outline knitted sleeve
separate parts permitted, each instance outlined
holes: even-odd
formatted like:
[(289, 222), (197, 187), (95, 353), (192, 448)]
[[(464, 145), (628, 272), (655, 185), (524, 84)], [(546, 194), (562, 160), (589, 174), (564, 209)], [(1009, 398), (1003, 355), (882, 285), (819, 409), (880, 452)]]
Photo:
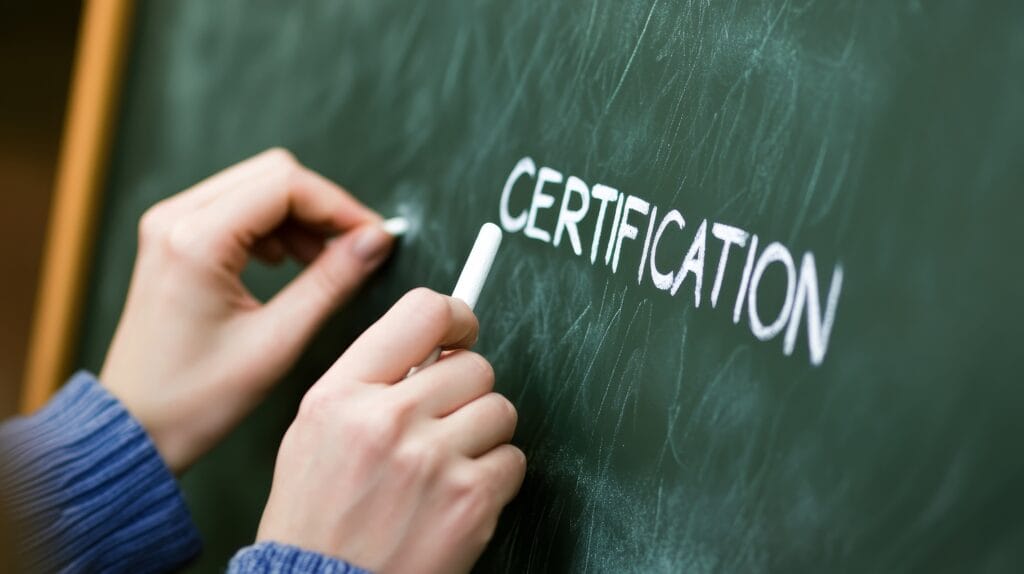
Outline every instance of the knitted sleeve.
[(369, 574), (368, 572), (338, 559), (302, 549), (297, 547), (273, 542), (262, 542), (242, 549), (234, 556), (229, 565), (228, 574), (294, 574), (305, 573), (328, 574)]
[(14, 419), (0, 426), (0, 490), (6, 509), (19, 527), (17, 541), (27, 571), (165, 572), (179, 567), (198, 554), (201, 544), (176, 481), (142, 427), (92, 375), (81, 371), (43, 408), (31, 416)]

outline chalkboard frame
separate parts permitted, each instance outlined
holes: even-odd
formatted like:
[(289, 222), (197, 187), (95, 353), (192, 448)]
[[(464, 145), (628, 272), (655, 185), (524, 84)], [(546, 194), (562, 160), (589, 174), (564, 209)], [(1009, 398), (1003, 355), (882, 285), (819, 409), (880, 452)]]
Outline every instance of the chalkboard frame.
[(69, 374), (79, 329), (89, 262), (95, 238), (105, 176), (117, 121), (118, 105), (130, 36), (134, 4), (133, 0), (87, 0), (84, 5), (50, 211), (37, 297), (33, 317), (21, 398), (21, 410), (26, 413), (36, 410), (44, 404)]

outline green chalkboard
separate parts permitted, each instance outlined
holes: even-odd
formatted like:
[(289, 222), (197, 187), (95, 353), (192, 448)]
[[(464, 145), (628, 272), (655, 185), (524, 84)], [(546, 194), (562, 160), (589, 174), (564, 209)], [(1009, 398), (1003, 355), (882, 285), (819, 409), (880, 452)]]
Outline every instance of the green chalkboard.
[[(280, 144), (384, 213), (409, 216), (415, 229), (355, 304), (332, 320), (271, 398), (182, 482), (207, 547), (195, 571), (216, 571), (253, 536), (268, 489), (276, 446), (303, 392), (360, 331), (414, 285), (449, 291), (480, 225), (491, 220), (506, 228), (505, 240), (477, 311), (482, 325), (479, 350), (495, 364), (499, 387), (520, 409), (516, 442), (530, 458), (527, 480), (478, 568), (482, 571), (704, 571), (755, 572), (1019, 571), (1024, 563), (1024, 368), (1022, 243), (1024, 195), (1024, 3), (1017, 1), (610, 0), (550, 1), (391, 0), (287, 2), (140, 1), (79, 356), (84, 367), (99, 368), (129, 284), (137, 218), (149, 205), (246, 156)], [(246, 279), (258, 294), (269, 295), (297, 270), (252, 267)]]

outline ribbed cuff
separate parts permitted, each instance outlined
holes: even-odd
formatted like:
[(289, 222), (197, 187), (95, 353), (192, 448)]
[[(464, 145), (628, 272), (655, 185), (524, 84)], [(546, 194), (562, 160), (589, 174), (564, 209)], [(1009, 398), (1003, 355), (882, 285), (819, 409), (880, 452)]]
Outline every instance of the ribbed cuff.
[(228, 570), (228, 574), (289, 574), (306, 573), (329, 574), (369, 574), (369, 572), (338, 559), (289, 545), (272, 542), (261, 542), (242, 549), (231, 560)]
[(96, 571), (159, 572), (179, 567), (199, 553), (201, 543), (176, 482), (140, 424), (134, 420), (119, 401), (103, 388), (91, 374), (79, 371), (45, 407), (32, 416), (12, 420), (0, 427), (0, 456), (3, 460), (3, 497), (14, 519), (24, 524), (19, 545), (30, 571)]

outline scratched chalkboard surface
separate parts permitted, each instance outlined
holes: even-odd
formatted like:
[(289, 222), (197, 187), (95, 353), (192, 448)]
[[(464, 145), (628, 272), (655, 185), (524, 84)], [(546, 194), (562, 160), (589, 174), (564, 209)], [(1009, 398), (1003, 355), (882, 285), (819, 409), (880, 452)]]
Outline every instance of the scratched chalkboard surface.
[[(499, 387), (521, 411), (516, 441), (529, 456), (529, 474), (478, 568), (482, 571), (711, 571), (754, 572), (1019, 571), (1024, 563), (1024, 300), (1021, 241), (1024, 216), (1024, 3), (1013, 1), (602, 0), (570, 1), (369, 0), (288, 2), (183, 0), (175, 2), (140, 1), (80, 351), (81, 364), (98, 370), (122, 304), (134, 257), (136, 220), (149, 205), (242, 158), (274, 145), (288, 146), (308, 165), (345, 185), (383, 214), (409, 216), (414, 230), (354, 305), (334, 318), (278, 389), (226, 442), (184, 477), (183, 488), (207, 545), (195, 571), (220, 571), (234, 550), (252, 540), (268, 489), (276, 446), (304, 391), (359, 332), (409, 288), (422, 285), (449, 292), (480, 224), (493, 220), (507, 233), (478, 312), (482, 326), (479, 350), (495, 364)], [(252, 267), (245, 278), (260, 297), (270, 295), (297, 270)]]

